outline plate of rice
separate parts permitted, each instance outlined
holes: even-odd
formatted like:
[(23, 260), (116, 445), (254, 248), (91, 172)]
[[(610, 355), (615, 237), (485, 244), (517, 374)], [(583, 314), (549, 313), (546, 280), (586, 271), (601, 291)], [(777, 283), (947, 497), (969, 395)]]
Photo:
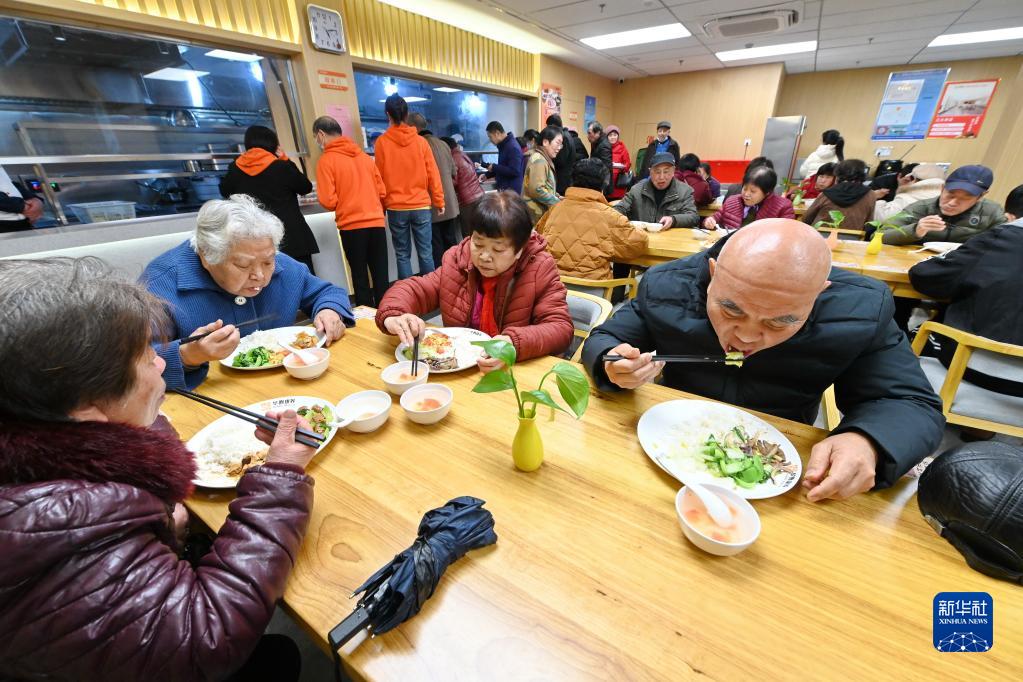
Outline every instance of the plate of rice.
[[(247, 469), (264, 463), (269, 447), (254, 436), (256, 426), (230, 415), (224, 415), (195, 434), (185, 445), (195, 456), (197, 471), (194, 483), (200, 487), (222, 489), (234, 488), (242, 475)], [(335, 419), (335, 407), (329, 400), (307, 396), (286, 396), (244, 406), (246, 410), (260, 414), (293, 408), (311, 424), (315, 432), (325, 435), (325, 439), (317, 449), (317, 454), (330, 443), (337, 429), (329, 424)]]
[(325, 344), (325, 337), (318, 334), (314, 327), (306, 326), (292, 326), (265, 330), (258, 330), (242, 338), (234, 352), (220, 361), (223, 366), (245, 371), (272, 369), (283, 366), (284, 359), (290, 352), (285, 347), (290, 345), (301, 349), (321, 347)]
[(637, 429), (640, 442), (646, 454), (665, 472), (683, 482), (687, 480), (724, 487), (747, 499), (762, 499), (780, 495), (792, 489), (802, 477), (802, 461), (794, 445), (772, 425), (745, 411), (726, 404), (691, 399), (667, 401), (648, 409), (640, 418)]

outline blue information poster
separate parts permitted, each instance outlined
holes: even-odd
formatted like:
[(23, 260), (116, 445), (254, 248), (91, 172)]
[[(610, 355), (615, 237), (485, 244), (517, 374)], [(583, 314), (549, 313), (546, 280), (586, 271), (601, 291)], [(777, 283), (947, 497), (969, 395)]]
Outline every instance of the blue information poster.
[(596, 119), (596, 98), (592, 96), (585, 96), (584, 122), (587, 129), (590, 123)]
[(882, 100), (871, 139), (876, 140), (901, 140), (924, 139), (939, 101), (949, 70), (948, 68), (891, 73)]

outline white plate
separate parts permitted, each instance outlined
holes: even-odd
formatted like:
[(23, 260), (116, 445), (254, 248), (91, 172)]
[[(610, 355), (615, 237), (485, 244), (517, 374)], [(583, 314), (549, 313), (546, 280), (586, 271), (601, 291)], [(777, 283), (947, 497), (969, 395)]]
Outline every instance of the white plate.
[[(432, 328), (425, 330), (427, 335), (435, 331), (444, 333), (452, 338), (458, 365), (455, 369), (440, 370), (430, 369), (430, 374), (442, 374), (462, 371), (471, 367), (475, 367), (478, 359), (482, 356), (484, 351), (479, 347), (470, 344), (475, 341), (491, 340), (490, 336), (481, 331), (469, 328), (453, 327), (449, 328)], [(407, 345), (399, 344), (395, 351), (395, 356), (398, 361), (404, 361), (408, 360), (403, 353)]]
[(926, 242), (921, 245), (921, 250), (926, 250), (935, 252), (941, 254), (954, 250), (960, 247), (961, 243), (932, 241), (930, 242)]
[[(658, 404), (646, 411), (640, 418), (637, 429), (640, 442), (647, 455), (667, 473), (681, 481), (688, 479), (700, 483), (709, 483), (733, 490), (745, 499), (764, 499), (784, 494), (798, 483), (802, 473), (802, 462), (793, 444), (776, 428), (756, 416), (733, 406), (701, 400), (674, 400)], [(695, 449), (712, 433), (718, 436), (737, 426), (742, 426), (750, 435), (755, 434), (764, 440), (780, 445), (787, 461), (796, 464), (797, 470), (792, 473), (785, 473), (749, 489), (738, 486), (728, 477), (717, 477), (707, 472), (698, 455), (686, 456), (683, 441)]]
[[(291, 326), (259, 331), (254, 333), (272, 332), (277, 340), (278, 346), (282, 347), (293, 342), (298, 333), (305, 332), (317, 336), (317, 347), (324, 346), (326, 339), (316, 331), (315, 327), (309, 326)], [(240, 340), (238, 347), (233, 353), (220, 361), (223, 366), (240, 371), (257, 371), (282, 367), (284, 363), (271, 364), (255, 367), (235, 367), (231, 364), (238, 353), (249, 349), (250, 344), (245, 343), (253, 335), (250, 334)]]
[[(255, 426), (238, 418), (228, 415), (222, 417), (209, 424), (198, 432), (186, 443), (186, 447), (195, 454), (198, 469), (194, 483), (205, 488), (227, 489), (236, 487), (239, 479), (202, 470), (201, 462), (203, 457), (200, 453), (207, 444), (210, 438), (226, 434), (236, 437), (246, 436), (246, 443), (251, 445), (254, 450), (264, 449), (268, 447), (254, 436)], [(307, 396), (284, 396), (245, 406), (244, 409), (262, 415), (269, 411), (278, 411), (289, 408), (296, 409), (304, 406), (308, 407), (316, 404), (329, 406), (336, 417), (337, 408), (330, 400)], [(330, 443), (338, 429), (336, 427), (331, 429), (326, 438), (317, 449), (317, 454)]]

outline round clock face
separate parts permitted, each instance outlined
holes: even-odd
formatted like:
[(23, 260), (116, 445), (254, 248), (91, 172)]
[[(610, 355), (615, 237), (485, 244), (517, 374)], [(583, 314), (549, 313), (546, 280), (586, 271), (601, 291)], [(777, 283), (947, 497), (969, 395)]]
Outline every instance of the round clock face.
[(342, 24), (340, 14), (333, 10), (312, 5), (308, 5), (308, 12), (312, 42), (316, 48), (327, 51), (341, 53), (345, 52)]

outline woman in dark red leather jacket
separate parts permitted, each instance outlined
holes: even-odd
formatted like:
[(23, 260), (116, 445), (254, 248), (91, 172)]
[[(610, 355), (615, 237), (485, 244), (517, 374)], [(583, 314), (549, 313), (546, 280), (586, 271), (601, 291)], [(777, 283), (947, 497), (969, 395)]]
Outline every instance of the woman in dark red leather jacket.
[(0, 443), (0, 679), (95, 680), (219, 680), (239, 675), (244, 679), (289, 679), (282, 671), (239, 671), (259, 645), (305, 532), (312, 503), (312, 481), (303, 471), (314, 450), (293, 442), (297, 416), (291, 411), (280, 414), (281, 427), (271, 441), (268, 431), (257, 435), (271, 446), (266, 464), (243, 474), (225, 522), (207, 554), (194, 567), (178, 557), (180, 532), (185, 516), (181, 501), (190, 493), (196, 464), (173, 430), (152, 430), (164, 393), (163, 362), (149, 344), (152, 330), (159, 322), (163, 305), (141, 287), (118, 280), (96, 259), (46, 261), (0, 261)]

